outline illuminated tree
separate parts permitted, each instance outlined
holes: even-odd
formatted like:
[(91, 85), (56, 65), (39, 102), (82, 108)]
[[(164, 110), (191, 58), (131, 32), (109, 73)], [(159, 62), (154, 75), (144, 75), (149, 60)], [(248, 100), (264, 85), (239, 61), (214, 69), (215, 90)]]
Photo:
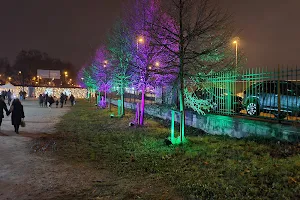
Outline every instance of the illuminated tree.
[(100, 46), (102, 47), (98, 48), (93, 59), (92, 64), (92, 68), (93, 74), (92, 76), (95, 81), (97, 86), (97, 90), (104, 93), (104, 102), (106, 102), (107, 94), (110, 90), (112, 86), (112, 81), (113, 69), (111, 64), (109, 61), (109, 53), (104, 46)]
[(89, 93), (88, 96), (88, 98), (90, 98), (91, 93), (95, 92), (98, 89), (96, 80), (94, 79), (93, 74), (92, 66), (93, 65), (87, 64), (83, 66), (78, 73), (77, 77), (78, 81), (82, 87), (88, 88), (87, 89)]
[[(159, 14), (154, 22), (150, 22), (152, 30), (151, 38), (155, 39), (156, 45), (163, 47), (166, 52), (173, 57), (173, 62), (169, 62), (169, 68), (178, 68), (177, 79), (180, 104), (181, 120), (180, 141), (184, 141), (185, 117), (185, 97), (184, 93), (186, 86), (187, 80), (201, 72), (204, 73), (210, 73), (212, 70), (219, 71), (227, 67), (229, 63), (225, 54), (227, 45), (231, 38), (233, 33), (230, 18), (227, 14), (222, 12), (217, 5), (211, 0), (166, 0), (164, 8), (178, 26), (174, 28), (176, 29), (170, 28), (169, 21), (161, 19), (165, 14)], [(173, 45), (178, 45), (178, 50), (169, 47)]]
[[(159, 5), (160, 5), (158, 0), (140, 0), (135, 2), (133, 6), (133, 12), (127, 15), (126, 23), (129, 28), (130, 37), (132, 37), (132, 42), (130, 48), (131, 53), (132, 51), (132, 57), (130, 65), (132, 65), (132, 70), (131, 83), (137, 90), (141, 91), (140, 118), (138, 122), (139, 126), (144, 124), (144, 118), (145, 98), (146, 90), (153, 89), (158, 86), (169, 84), (174, 80), (174, 76), (170, 75), (169, 71), (164, 71), (165, 62), (168, 61), (167, 55), (163, 48), (163, 47), (155, 45), (155, 41), (152, 39), (150, 31), (150, 24), (154, 22), (155, 16), (159, 10)], [(158, 73), (159, 71), (164, 73)], [(132, 4), (129, 5), (132, 7)]]
[(122, 106), (121, 113), (122, 116), (125, 115), (124, 97), (125, 89), (129, 84), (132, 73), (130, 64), (132, 59), (132, 54), (131, 50), (132, 38), (129, 31), (127, 26), (120, 19), (115, 25), (112, 30), (108, 42), (108, 50), (111, 56), (110, 63), (114, 68), (112, 80), (113, 80), (113, 85), (121, 97)]

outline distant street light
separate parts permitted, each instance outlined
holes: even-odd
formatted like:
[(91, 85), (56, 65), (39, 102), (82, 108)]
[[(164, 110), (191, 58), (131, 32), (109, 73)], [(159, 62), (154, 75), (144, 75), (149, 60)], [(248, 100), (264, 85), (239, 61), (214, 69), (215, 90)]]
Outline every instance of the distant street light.
[(236, 56), (235, 54), (236, 60), (236, 68), (238, 64), (238, 40), (234, 40), (233, 43), (234, 45), (235, 43), (236, 51)]
[(156, 61), (155, 64), (156, 67), (159, 67), (160, 66), (160, 62)]
[(144, 37), (143, 36), (139, 36), (137, 39), (137, 51), (139, 48), (139, 44), (143, 44), (144, 42)]

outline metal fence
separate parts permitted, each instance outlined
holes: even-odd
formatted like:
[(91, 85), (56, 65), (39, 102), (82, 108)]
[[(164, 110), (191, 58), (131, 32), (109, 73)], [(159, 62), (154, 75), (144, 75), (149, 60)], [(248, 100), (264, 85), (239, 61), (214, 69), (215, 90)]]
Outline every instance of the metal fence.
[(293, 121), (300, 122), (300, 80), (300, 68), (277, 67), (279, 68), (272, 70), (268, 70), (260, 68), (250, 69), (244, 71), (240, 73), (234, 72), (222, 72), (203, 77), (203, 83), (201, 83), (201, 89), (195, 93), (200, 98), (208, 100), (213, 104), (212, 112), (224, 115), (246, 115), (250, 117), (261, 118), (266, 118), (274, 120), (287, 121)]

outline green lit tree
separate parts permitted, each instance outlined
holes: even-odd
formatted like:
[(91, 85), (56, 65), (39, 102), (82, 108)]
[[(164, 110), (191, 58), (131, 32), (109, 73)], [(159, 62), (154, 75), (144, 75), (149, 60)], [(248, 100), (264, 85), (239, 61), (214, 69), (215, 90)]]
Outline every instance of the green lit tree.
[(132, 58), (131, 46), (132, 42), (132, 37), (128, 28), (120, 19), (114, 26), (110, 34), (108, 41), (108, 50), (111, 56), (109, 62), (114, 68), (112, 80), (113, 80), (113, 86), (121, 97), (122, 106), (121, 113), (122, 116), (125, 115), (124, 96), (125, 92), (125, 88), (129, 86), (130, 82), (130, 79), (132, 75), (132, 67), (130, 65)]
[[(170, 54), (173, 59), (170, 59), (169, 68), (177, 68), (177, 81), (180, 106), (181, 120), (180, 141), (183, 142), (185, 130), (185, 97), (184, 92), (188, 85), (189, 80), (200, 73), (210, 73), (212, 70), (219, 71), (229, 67), (232, 62), (226, 55), (226, 47), (233, 35), (233, 30), (231, 20), (229, 15), (221, 10), (217, 4), (212, 0), (166, 0), (163, 9), (165, 10), (177, 26), (176, 29), (171, 29), (168, 20), (163, 20), (164, 12), (160, 14), (152, 25), (152, 37), (156, 40), (156, 44), (162, 47)], [(178, 50), (169, 47), (173, 45), (178, 45)]]

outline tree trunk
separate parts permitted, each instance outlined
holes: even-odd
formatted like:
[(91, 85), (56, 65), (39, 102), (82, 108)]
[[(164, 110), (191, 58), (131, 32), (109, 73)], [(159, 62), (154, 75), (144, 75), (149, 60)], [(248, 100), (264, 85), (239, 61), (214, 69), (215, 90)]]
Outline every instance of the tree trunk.
[(106, 105), (107, 101), (107, 91), (105, 89), (104, 93), (104, 97), (105, 109), (106, 107), (107, 103)]
[(180, 107), (181, 118), (180, 135), (180, 142), (182, 143), (184, 139), (185, 127), (185, 112), (184, 93), (184, 39), (183, 16), (183, 8), (184, 2), (181, 0), (180, 1), (180, 11), (179, 15), (180, 27), (180, 43), (179, 52), (180, 58), (179, 56), (180, 62), (180, 70), (179, 74), (180, 82), (180, 89), (179, 93)]
[(181, 144), (184, 140), (185, 128), (185, 111), (184, 94), (184, 82), (183, 77), (184, 76), (180, 77), (180, 80), (181, 84), (179, 93), (180, 105), (181, 121), (180, 126), (181, 124), (180, 129), (180, 138)]
[(139, 125), (144, 125), (144, 115), (145, 101), (145, 86), (143, 86), (142, 91), (141, 103), (140, 108), (140, 112), (141, 114), (140, 113)]
[(124, 116), (125, 114), (125, 101), (124, 94), (124, 90), (122, 87), (121, 101), (121, 116)]

